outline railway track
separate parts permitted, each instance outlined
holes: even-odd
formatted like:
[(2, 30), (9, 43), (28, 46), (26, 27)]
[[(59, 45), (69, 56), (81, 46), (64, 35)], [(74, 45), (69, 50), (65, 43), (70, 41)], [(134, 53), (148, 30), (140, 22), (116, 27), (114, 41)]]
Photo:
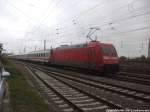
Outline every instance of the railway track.
[[(124, 72), (120, 72), (116, 74), (106, 74), (105, 77), (121, 81), (131, 82), (134, 83), (146, 85), (150, 86), (150, 75), (142, 74), (132, 73)], [(91, 72), (93, 71), (88, 71), (88, 72), (84, 70), (82, 71), (78, 69), (72, 68), (67, 69), (69, 68), (61, 68), (62, 70), (73, 71), (80, 73), (87, 74), (85, 75), (89, 74), (87, 75), (93, 75), (93, 73), (96, 77), (96, 75), (99, 76), (99, 73)]]
[(118, 79), (119, 80), (131, 82), (138, 83), (145, 85), (146, 85), (150, 86), (150, 75), (143, 74), (129, 73), (125, 72), (121, 72), (116, 75), (110, 78)]
[(93, 95), (87, 93), (77, 88), (73, 87), (69, 84), (63, 82), (51, 76), (49, 76), (43, 72), (37, 69), (34, 69), (30, 67), (29, 69), (34, 73), (34, 79), (35, 77), (41, 87), (45, 89), (46, 89), (47, 95), (48, 93), (53, 101), (54, 99), (54, 103), (56, 103), (56, 104), (61, 111), (70, 112), (72, 111), (83, 112), (87, 111), (94, 112), (104, 111), (109, 108), (117, 108), (117, 109), (121, 108), (121, 107), (103, 99), (97, 97)]
[(124, 76), (130, 77), (134, 77), (142, 79), (150, 80), (150, 75), (144, 74), (132, 73), (124, 72), (120, 72), (119, 75)]
[[(134, 91), (135, 90), (139, 92), (143, 92), (149, 94), (150, 92), (149, 85), (143, 85), (143, 83), (139, 82), (135, 84), (135, 81), (130, 81), (132, 80), (128, 81), (127, 79), (123, 79), (123, 82), (121, 77), (120, 81), (118, 77), (117, 79), (117, 76), (111, 77), (107, 77), (101, 76), (101, 77), (94, 75), (93, 77), (93, 74), (89, 74), (81, 73), (74, 71), (67, 70), (54, 68), (44, 66), (38, 65), (39, 68), (42, 68), (49, 71), (49, 70), (52, 71), (67, 74), (70, 76), (78, 77), (79, 78), (83, 78), (83, 79), (92, 81), (102, 83), (106, 85), (111, 85), (117, 87), (121, 87), (125, 89), (126, 89), (126, 88)], [(35, 63), (34, 65), (33, 63), (32, 65), (36, 67)], [(139, 75), (141, 75), (140, 73)]]
[(84, 79), (80, 77), (77, 77), (70, 75), (69, 76), (63, 73), (57, 72), (52, 71), (44, 69), (40, 67), (40, 70), (38, 66), (34, 67), (36, 66), (33, 67), (40, 71), (41, 71), (45, 74), (48, 74), (47, 77), (51, 77), (58, 81), (59, 82), (79, 91), (85, 94), (92, 95), (92, 97), (96, 99), (99, 98), (99, 102), (106, 105), (108, 107), (114, 108), (115, 106), (118, 108), (132, 108), (148, 109), (150, 106), (150, 93), (136, 90), (131, 90), (133, 89), (118, 86), (110, 85), (96, 81)]

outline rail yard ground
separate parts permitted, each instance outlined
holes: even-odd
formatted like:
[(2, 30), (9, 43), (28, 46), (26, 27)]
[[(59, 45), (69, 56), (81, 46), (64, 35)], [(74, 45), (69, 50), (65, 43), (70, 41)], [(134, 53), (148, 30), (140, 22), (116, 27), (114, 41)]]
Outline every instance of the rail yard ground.
[[(118, 111), (124, 109), (128, 111), (128, 112), (132, 111), (136, 111), (136, 110), (149, 112), (150, 106), (150, 75), (130, 74), (124, 73), (116, 74), (117, 76), (112, 77), (98, 76), (93, 73), (82, 72), (74, 70), (63, 69), (34, 64), (18, 61), (12, 61), (4, 60), (5, 68), (12, 74), (7, 80), (9, 86), (10, 96), (10, 105), (12, 112), (71, 112), (105, 112), (109, 109), (118, 109)], [(127, 66), (128, 64), (124, 67), (125, 71), (128, 71)], [(122, 65), (126, 65), (123, 62)], [(135, 66), (137, 64), (132, 64)]]
[(11, 75), (7, 80), (8, 86), (9, 84), (10, 100), (10, 108), (11, 112), (48, 112), (48, 106), (44, 101), (40, 94), (39, 93), (34, 87), (30, 85), (26, 78), (25, 73), (21, 70), (21, 66), (18, 66), (18, 65), (11, 62), (11, 61), (6, 60), (4, 61), (5, 69), (11, 73)]

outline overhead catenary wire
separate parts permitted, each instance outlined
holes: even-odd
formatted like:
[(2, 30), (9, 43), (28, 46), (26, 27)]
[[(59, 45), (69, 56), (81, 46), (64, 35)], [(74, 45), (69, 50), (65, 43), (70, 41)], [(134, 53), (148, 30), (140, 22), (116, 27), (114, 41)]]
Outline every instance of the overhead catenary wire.
[[(53, 10), (49, 10), (51, 11), (47, 13), (47, 16), (42, 19), (39, 23), (40, 24), (36, 26), (40, 27), (40, 25), (42, 25), (45, 20), (46, 19), (50, 16), (49, 13)], [(62, 0), (60, 0), (55, 4), (55, 8), (60, 4)], [(53, 13), (53, 12), (52, 11), (52, 13)]]
[[(102, 36), (109, 36), (109, 35), (113, 35), (113, 34), (123, 34), (124, 33), (125, 34), (125, 33), (134, 32), (134, 30), (136, 31), (137, 30), (137, 31), (140, 31), (140, 30), (142, 31), (148, 29), (144, 27), (141, 27), (136, 29), (130, 29), (125, 31), (119, 31), (118, 33), (115, 26), (113, 26), (115, 28), (115, 32), (114, 33), (111, 32), (110, 34), (108, 30), (112, 30), (112, 29), (109, 29), (109, 27), (104, 29), (98, 25), (98, 27), (101, 28), (101, 30), (105, 35)], [(61, 38), (66, 38), (67, 35), (72, 35), (72, 34), (75, 34), (75, 32), (74, 31), (71, 31), (71, 32), (69, 31), (69, 33), (66, 34), (65, 32), (67, 31), (62, 32), (62, 31), (60, 32), (60, 30), (59, 30), (59, 37), (61, 37)], [(131, 25), (138, 25), (138, 23), (141, 23), (137, 21), (137, 22), (134, 23), (134, 24)], [(142, 22), (150, 22), (150, 20), (149, 19)], [(89, 28), (88, 27), (85, 29), (84, 30), (88, 30)], [(107, 31), (107, 33), (103, 31)], [(144, 29), (141, 28), (144, 28)], [(130, 30), (132, 30), (130, 31)], [(62, 33), (60, 34), (60, 33)], [(109, 26), (109, 25), (108, 26)], [(90, 26), (89, 26), (90, 27)], [(112, 26), (111, 26), (112, 27)], [(149, 28), (148, 28), (149, 29)], [(114, 30), (114, 29), (113, 30)], [(59, 39), (59, 38), (58, 39)]]
[[(98, 4), (82, 12), (75, 16), (79, 16), (78, 17), (83, 14), (93, 10), (94, 9), (101, 6), (104, 6), (104, 4)], [(42, 24), (42, 23), (41, 21), (37, 28), (39, 28)], [(126, 6), (130, 3), (128, 3), (124, 6)], [(45, 20), (49, 15), (44, 19), (42, 20)], [(61, 0), (57, 3), (59, 4)], [(74, 16), (75, 17), (70, 17), (72, 18), (76, 17)], [(121, 8), (120, 6), (119, 8)], [(68, 18), (67, 20), (69, 20)], [(132, 2), (131, 1), (131, 3), (132, 3)], [(123, 7), (123, 6), (122, 5), (122, 7)], [(64, 24), (64, 21), (63, 22)], [(64, 28), (65, 28), (65, 27), (64, 26)]]
[[(80, 16), (84, 16), (83, 15), (88, 13), (89, 12), (93, 11), (93, 9), (95, 9), (101, 6), (105, 6), (106, 5), (100, 3), (98, 4), (97, 4), (94, 6), (85, 10), (86, 11), (83, 11), (78, 14), (66, 19), (60, 23), (64, 23), (71, 20), (75, 18), (79, 18)], [(125, 7), (132, 3), (133, 2), (129, 3), (128, 3), (112, 11), (118, 11), (120, 8)]]
[[(85, 14), (90, 11), (92, 11), (92, 9), (95, 9), (95, 8), (99, 7), (100, 4), (97, 4), (96, 6), (93, 7), (88, 9), (87, 10), (80, 13), (77, 15), (67, 19), (61, 23), (67, 23), (65, 21), (70, 21), (71, 19), (76, 18), (76, 19), (80, 17), (80, 15), (83, 16), (84, 12)], [(132, 2), (131, 3), (127, 3), (127, 4), (118, 8), (113, 10), (115, 12), (115, 11), (118, 11), (120, 8), (122, 8), (122, 7), (127, 7), (129, 4), (132, 4)], [(112, 22), (109, 22), (105, 24), (108, 24)], [(140, 16), (140, 15), (135, 15), (135, 16)], [(126, 19), (126, 18), (123, 18), (123, 19)], [(116, 21), (119, 21), (119, 20), (116, 20)], [(135, 2), (135, 1), (134, 1)], [(145, 15), (146, 15), (146, 14)], [(128, 18), (127, 18), (128, 19)], [(114, 21), (113, 21), (114, 22)]]
[[(139, 16), (143, 16), (149, 14), (149, 11), (148, 13), (140, 14), (133, 16), (135, 17), (132, 16), (124, 18), (121, 18), (121, 20), (117, 20), (111, 22), (109, 23), (114, 23), (113, 24), (118, 22), (119, 21), (119, 22), (127, 20), (131, 18), (131, 19)], [(60, 27), (59, 29), (61, 30), (62, 29), (66, 29), (66, 27)], [(110, 24), (108, 23), (106, 23), (102, 25), (103, 26)], [(101, 27), (101, 26), (100, 26), (100, 27)]]
[[(112, 21), (109, 23), (110, 22), (106, 23), (105, 23), (101, 25), (96, 25), (101, 28), (104, 26), (109, 26), (111, 23), (111, 25), (115, 24), (119, 22), (119, 23), (122, 22), (123, 22), (130, 19), (134, 19), (134, 18), (143, 16), (148, 15), (150, 14), (150, 12), (146, 12), (146, 13), (139, 14), (132, 16), (130, 16), (123, 18)], [(66, 29), (66, 27), (59, 27), (59, 30)], [(83, 27), (87, 27), (88, 30), (89, 27), (93, 27), (91, 25), (87, 25)], [(62, 31), (61, 33), (63, 33)], [(68, 26), (68, 28), (69, 28), (69, 27)], [(114, 30), (114, 27), (113, 28)]]
[[(39, 29), (41, 25), (42, 25), (45, 20), (46, 19), (50, 16), (49, 13), (53, 10), (50, 10), (50, 12), (48, 12), (47, 16), (42, 19), (37, 26), (34, 31), (31, 32), (35, 32), (38, 28)], [(55, 8), (60, 4), (62, 0), (60, 0), (55, 4)], [(53, 0), (53, 1), (54, 1), (55, 0)], [(49, 7), (50, 7), (50, 6), (49, 5)], [(48, 8), (47, 7), (47, 9), (48, 9)], [(45, 11), (46, 11), (46, 10), (45, 9)]]
[(17, 10), (15, 11), (17, 11), (21, 14), (26, 17), (29, 23), (34, 25), (33, 19), (20, 9), (13, 4), (13, 3), (8, 0), (7, 1), (7, 3), (12, 7), (15, 9)]

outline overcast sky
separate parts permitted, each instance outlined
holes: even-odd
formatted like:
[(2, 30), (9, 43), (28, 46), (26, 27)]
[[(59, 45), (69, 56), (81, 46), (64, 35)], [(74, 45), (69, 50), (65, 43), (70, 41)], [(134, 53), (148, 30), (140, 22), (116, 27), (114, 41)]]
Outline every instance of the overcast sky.
[(147, 56), (148, 48), (148, 40), (150, 37), (150, 0), (0, 0), (0, 42), (4, 43), (4, 47), (7, 52), (20, 53), (32, 51), (36, 49), (43, 49), (43, 41), (46, 40), (46, 48), (56, 47), (63, 44), (71, 44), (82, 43), (90, 40), (86, 38), (87, 33), (89, 32), (89, 28), (94, 27), (101, 28), (91, 37), (93, 38), (97, 37), (99, 41), (104, 42), (113, 43), (115, 46), (120, 57), (123, 55), (127, 56), (132, 57), (143, 55)]

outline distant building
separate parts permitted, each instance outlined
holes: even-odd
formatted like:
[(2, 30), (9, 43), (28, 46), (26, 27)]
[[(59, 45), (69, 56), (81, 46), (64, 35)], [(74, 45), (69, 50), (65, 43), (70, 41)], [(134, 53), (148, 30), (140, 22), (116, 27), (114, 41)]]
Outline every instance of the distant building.
[(149, 38), (148, 49), (148, 58), (150, 58), (150, 40)]

